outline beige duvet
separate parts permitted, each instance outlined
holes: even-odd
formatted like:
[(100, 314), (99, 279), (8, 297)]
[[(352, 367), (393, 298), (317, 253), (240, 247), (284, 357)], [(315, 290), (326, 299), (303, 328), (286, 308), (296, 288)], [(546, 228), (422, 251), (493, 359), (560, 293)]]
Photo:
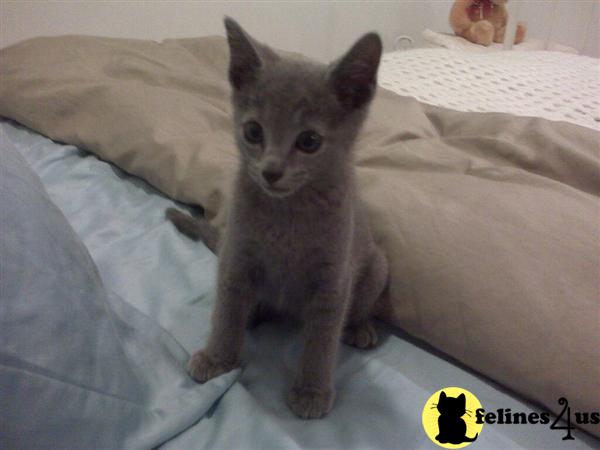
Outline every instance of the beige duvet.
[[(600, 404), (600, 134), (594, 131), (563, 123), (491, 113), (462, 113), (428, 106), (380, 89), (356, 150), (356, 164), (363, 197), (368, 207), (375, 235), (387, 253), (392, 273), (390, 299), (380, 312), (381, 319), (400, 327), (482, 373), (557, 412), (559, 396), (568, 398), (573, 411), (598, 411)], [(207, 38), (156, 42), (80, 37), (34, 39), (0, 51), (0, 115), (14, 119), (54, 139), (78, 145), (140, 177), (175, 199), (203, 206), (214, 225), (223, 226), (230, 197), (229, 186), (236, 167), (236, 153), (230, 131), (229, 88), (224, 74), (228, 57), (224, 38)], [(600, 436), (599, 426), (590, 426), (588, 430)]]

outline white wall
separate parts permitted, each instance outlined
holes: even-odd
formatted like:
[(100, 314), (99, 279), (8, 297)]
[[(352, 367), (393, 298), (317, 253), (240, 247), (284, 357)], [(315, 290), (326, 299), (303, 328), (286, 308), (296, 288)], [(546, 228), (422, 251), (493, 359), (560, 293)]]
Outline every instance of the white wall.
[[(0, 0), (0, 48), (30, 37), (66, 34), (85, 34), (160, 40), (167, 38), (187, 37), (223, 33), (222, 18), (227, 14), (238, 20), (247, 30), (258, 38), (281, 48), (299, 51), (322, 60), (328, 60), (338, 55), (363, 32), (375, 30), (382, 35), (386, 49), (391, 50), (395, 36), (408, 35), (414, 38), (416, 46), (424, 44), (420, 34), (423, 29), (430, 28), (440, 31), (450, 31), (447, 21), (452, 0), (350, 1), (189, 1), (158, 0), (152, 1), (24, 1)], [(588, 54), (598, 56), (600, 0), (558, 0), (555, 26), (551, 31), (553, 40), (576, 47)], [(530, 37), (547, 38), (555, 0), (520, 1), (520, 18), (529, 23)]]
[(527, 22), (528, 34), (533, 37), (541, 39), (547, 39), (576, 48), (582, 53), (600, 58), (600, 0), (530, 0), (519, 2), (519, 19)]
[[(65, 3), (44, 1), (3, 1), (0, 16), (0, 47), (35, 35), (86, 34), (161, 40), (161, 39), (216, 34), (223, 34), (223, 15), (230, 15), (257, 38), (282, 48), (302, 52), (321, 59), (329, 59), (340, 45), (346, 45), (364, 29), (376, 29), (392, 37), (399, 26), (399, 2), (390, 2), (371, 5), (349, 4), (347, 9), (333, 2), (283, 1), (262, 2), (246, 1), (154, 1), (150, 2), (128, 1), (105, 2), (89, 1), (78, 1)], [(355, 22), (352, 13), (362, 11), (362, 20)]]

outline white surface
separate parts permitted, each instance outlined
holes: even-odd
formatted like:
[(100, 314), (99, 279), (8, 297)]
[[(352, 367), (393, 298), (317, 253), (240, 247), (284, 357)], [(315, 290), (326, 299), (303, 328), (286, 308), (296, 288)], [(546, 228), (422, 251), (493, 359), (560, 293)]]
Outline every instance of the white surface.
[[(223, 34), (222, 18), (226, 14), (236, 19), (259, 39), (283, 49), (298, 51), (321, 60), (328, 60), (338, 56), (362, 33), (375, 30), (381, 34), (387, 50), (391, 50), (396, 36), (407, 35), (414, 39), (414, 47), (422, 47), (425, 42), (420, 32), (427, 28), (450, 32), (448, 19), (453, 0), (418, 1), (414, 0), (368, 2), (364, 1), (223, 1), (158, 0), (148, 1), (122, 0), (107, 1), (89, 0), (54, 1), (46, 0), (0, 0), (0, 48), (31, 37), (70, 34), (81, 34), (161, 40), (168, 38), (190, 37)], [(529, 1), (520, 3), (519, 19), (528, 23), (528, 37), (536, 39), (547, 39), (577, 48), (581, 53), (599, 57), (599, 25), (600, 2), (596, 0), (558, 0), (557, 19), (554, 28), (549, 25), (552, 19), (553, 1)]]
[(516, 35), (517, 27), (519, 20), (519, 16), (520, 2), (509, 2), (505, 5), (508, 15), (505, 32), (505, 38), (503, 44), (503, 48), (506, 50), (512, 50), (514, 43), (514, 39)]
[[(504, 45), (499, 43), (493, 43), (489, 46), (485, 46), (473, 43), (459, 36), (448, 33), (442, 33), (427, 29), (422, 32), (423, 37), (427, 42), (437, 46), (447, 48), (453, 50), (458, 50), (474, 52), (479, 52), (504, 51)], [(567, 53), (578, 54), (579, 52), (574, 48), (551, 42), (549, 43), (539, 39), (532, 39), (528, 38), (523, 42), (519, 44), (513, 45), (512, 50), (519, 51), (545, 50), (563, 52)]]
[(544, 51), (501, 51), (485, 53), (473, 53), (444, 49), (418, 49), (384, 54), (379, 74), (379, 85), (401, 95), (413, 97), (425, 103), (462, 111), (504, 112), (522, 116), (533, 116), (573, 123), (578, 125), (600, 130), (600, 60), (584, 56)]

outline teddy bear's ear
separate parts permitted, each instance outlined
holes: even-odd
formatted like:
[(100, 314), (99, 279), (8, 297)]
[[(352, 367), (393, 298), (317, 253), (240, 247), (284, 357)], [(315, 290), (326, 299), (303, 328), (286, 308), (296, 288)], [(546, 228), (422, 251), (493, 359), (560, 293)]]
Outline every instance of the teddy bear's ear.
[(382, 51), (382, 43), (380, 37), (375, 33), (369, 33), (360, 38), (342, 58), (331, 65), (329, 78), (330, 86), (341, 104), (347, 109), (356, 109), (362, 107), (371, 100), (376, 89), (376, 77)]

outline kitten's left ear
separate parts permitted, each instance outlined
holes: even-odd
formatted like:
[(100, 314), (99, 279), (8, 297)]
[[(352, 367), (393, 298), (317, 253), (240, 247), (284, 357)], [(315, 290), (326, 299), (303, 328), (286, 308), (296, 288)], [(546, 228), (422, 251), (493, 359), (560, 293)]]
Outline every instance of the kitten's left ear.
[(356, 109), (362, 107), (371, 100), (376, 89), (376, 77), (382, 51), (382, 43), (380, 37), (375, 33), (369, 33), (360, 38), (353, 46), (333, 67), (330, 74), (330, 81), (332, 89), (343, 106), (348, 109)]
[(464, 393), (461, 393), (458, 397), (459, 402), (464, 406), (466, 405), (466, 397)]
[(236, 21), (226, 16), (224, 20), (230, 52), (229, 79), (233, 88), (238, 90), (256, 79), (262, 64), (256, 45), (252, 38), (248, 35)]

